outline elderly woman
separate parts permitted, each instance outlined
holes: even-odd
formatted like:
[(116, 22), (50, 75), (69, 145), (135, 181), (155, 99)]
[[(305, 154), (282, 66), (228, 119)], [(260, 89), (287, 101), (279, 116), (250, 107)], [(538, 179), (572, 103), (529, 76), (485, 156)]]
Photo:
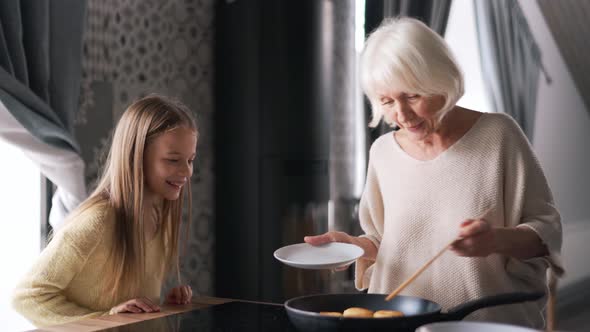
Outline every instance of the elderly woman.
[[(366, 254), (356, 262), (356, 287), (374, 293), (390, 293), (454, 238), (461, 237), (451, 248), (455, 255), (447, 253), (438, 259), (400, 294), (426, 298), (440, 303), (445, 309), (473, 299), (505, 292), (545, 290), (546, 286), (546, 269), (552, 266), (558, 273), (562, 272), (559, 256), (562, 238), (560, 219), (544, 174), (525, 136), (515, 121), (505, 114), (477, 112), (455, 105), (463, 93), (463, 76), (444, 40), (422, 23), (414, 19), (402, 18), (384, 22), (368, 39), (361, 60), (361, 84), (372, 105), (373, 115), (371, 126), (376, 126), (381, 120), (400, 129), (379, 137), (371, 146), (366, 184), (360, 203), (360, 223), (365, 234), (357, 237), (340, 232), (305, 237), (305, 241), (314, 245), (330, 242), (353, 243), (363, 248)], [(480, 310), (466, 318), (543, 327), (543, 300)]]

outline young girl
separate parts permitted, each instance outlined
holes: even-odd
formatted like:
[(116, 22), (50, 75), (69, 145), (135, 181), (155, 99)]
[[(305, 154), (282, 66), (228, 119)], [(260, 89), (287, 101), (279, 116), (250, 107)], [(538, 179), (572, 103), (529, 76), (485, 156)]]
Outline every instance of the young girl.
[[(195, 122), (184, 105), (157, 95), (151, 95), (133, 103), (125, 112), (117, 125), (104, 172), (96, 190), (68, 218), (67, 222), (42, 253), (31, 271), (15, 290), (13, 301), (14, 308), (37, 326), (60, 324), (84, 318), (125, 312), (138, 313), (159, 311), (160, 293), (166, 274), (174, 269), (179, 280), (178, 249), (184, 191), (188, 192), (188, 208), (190, 221), (191, 194), (190, 183), (198, 135)], [(166, 298), (166, 303), (188, 304), (192, 296), (191, 288), (187, 285), (173, 288)], [(183, 234), (188, 234), (188, 221)]]

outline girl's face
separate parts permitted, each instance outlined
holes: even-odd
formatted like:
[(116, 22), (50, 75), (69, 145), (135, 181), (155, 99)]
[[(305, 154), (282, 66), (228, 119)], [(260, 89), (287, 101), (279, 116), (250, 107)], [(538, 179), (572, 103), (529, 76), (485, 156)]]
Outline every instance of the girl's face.
[(395, 123), (399, 126), (401, 130), (404, 130), (410, 139), (418, 141), (424, 140), (438, 129), (437, 116), (438, 111), (443, 107), (445, 101), (443, 96), (434, 96), (428, 97), (416, 94), (411, 94), (404, 92), (395, 92), (380, 96), (380, 102), (383, 108), (385, 120), (389, 123)]
[(193, 162), (195, 155), (197, 141), (196, 132), (190, 128), (184, 127), (179, 127), (156, 137), (147, 144), (144, 153), (144, 165), (145, 189), (144, 196), (149, 199), (155, 200), (159, 199), (174, 200), (179, 198), (182, 187), (189, 181), (193, 171)]

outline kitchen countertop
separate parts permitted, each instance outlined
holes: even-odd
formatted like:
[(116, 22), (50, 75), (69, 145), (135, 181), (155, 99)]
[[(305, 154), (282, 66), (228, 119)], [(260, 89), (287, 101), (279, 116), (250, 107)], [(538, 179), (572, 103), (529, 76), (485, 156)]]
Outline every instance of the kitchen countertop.
[[(143, 321), (177, 314), (205, 308), (215, 305), (235, 301), (231, 299), (208, 297), (194, 297), (191, 304), (183, 305), (161, 305), (161, 312), (153, 313), (148, 313), (136, 314), (128, 313), (85, 319), (70, 323), (60, 325), (56, 325), (39, 329), (31, 330), (39, 332), (43, 331), (68, 332), (87, 332), (100, 330), (139, 322)], [(244, 303), (249, 301), (240, 301)]]

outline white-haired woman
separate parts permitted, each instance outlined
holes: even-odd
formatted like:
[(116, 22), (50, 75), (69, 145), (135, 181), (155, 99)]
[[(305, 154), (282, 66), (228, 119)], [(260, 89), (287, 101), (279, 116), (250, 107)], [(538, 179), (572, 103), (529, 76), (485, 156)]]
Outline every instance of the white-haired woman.
[[(507, 115), (496, 113), (485, 114), (455, 105), (464, 92), (462, 74), (443, 39), (418, 20), (407, 18), (387, 20), (368, 38), (361, 59), (361, 84), (372, 105), (373, 119), (369, 126), (376, 126), (381, 120), (400, 129), (379, 137), (371, 146), (366, 185), (361, 199), (359, 217), (364, 234), (358, 237), (337, 231), (306, 237), (304, 241), (316, 245), (333, 241), (357, 244), (365, 250), (364, 256), (356, 262), (356, 287), (374, 293), (390, 293), (454, 237), (464, 238), (452, 246), (453, 254), (443, 255), (400, 294), (429, 298), (439, 303), (446, 309), (469, 300), (505, 292), (545, 290), (546, 270), (550, 266), (560, 273), (561, 223), (547, 181), (529, 143), (518, 125)], [(543, 326), (543, 301), (538, 301), (479, 310), (466, 319), (490, 320), (537, 327)]]

